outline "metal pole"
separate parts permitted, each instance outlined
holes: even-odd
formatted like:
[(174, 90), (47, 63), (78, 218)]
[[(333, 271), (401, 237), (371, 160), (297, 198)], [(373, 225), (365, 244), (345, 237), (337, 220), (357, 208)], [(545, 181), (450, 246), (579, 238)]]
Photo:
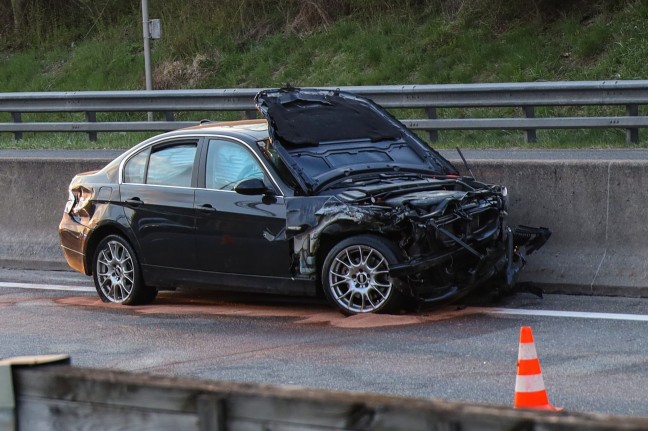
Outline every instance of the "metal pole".
[[(142, 0), (142, 18), (143, 38), (144, 50), (145, 72), (146, 90), (152, 90), (151, 60), (150, 57), (150, 38), (149, 23), (148, 4), (148, 0)], [(153, 113), (148, 111), (148, 121), (153, 121)]]

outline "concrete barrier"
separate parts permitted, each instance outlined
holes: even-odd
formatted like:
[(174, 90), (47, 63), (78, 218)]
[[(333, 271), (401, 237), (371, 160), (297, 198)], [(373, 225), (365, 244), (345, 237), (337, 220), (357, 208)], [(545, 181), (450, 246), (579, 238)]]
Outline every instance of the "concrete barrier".
[(547, 160), (543, 161), (479, 161), (472, 170), (478, 178), (507, 185), (510, 192), (510, 223), (549, 227), (554, 232), (547, 245), (529, 258), (529, 262), (520, 279), (545, 285), (546, 291), (586, 294), (599, 294), (633, 296), (648, 296), (648, 227), (644, 215), (648, 199), (648, 161), (570, 161)]
[(67, 188), (74, 175), (80, 172), (94, 170), (105, 165), (107, 160), (97, 160), (29, 158), (2, 158), (0, 162), (0, 234), (0, 267), (22, 269), (49, 269), (64, 270), (68, 268), (61, 251), (58, 236), (58, 225), (61, 219), (68, 194)]
[[(648, 226), (643, 215), (648, 202), (648, 161), (617, 160), (613, 161), (547, 160), (471, 160), (472, 169), (479, 180), (507, 185), (510, 193), (510, 223), (549, 227), (554, 234), (545, 247), (529, 258), (529, 263), (523, 272), (522, 280), (542, 284), (546, 291), (585, 294), (603, 294), (633, 296), (648, 296)], [(67, 184), (76, 173), (96, 169), (106, 164), (109, 159), (44, 159), (46, 158), (0, 158), (0, 267), (28, 269), (67, 269), (59, 247), (57, 228), (67, 197)]]

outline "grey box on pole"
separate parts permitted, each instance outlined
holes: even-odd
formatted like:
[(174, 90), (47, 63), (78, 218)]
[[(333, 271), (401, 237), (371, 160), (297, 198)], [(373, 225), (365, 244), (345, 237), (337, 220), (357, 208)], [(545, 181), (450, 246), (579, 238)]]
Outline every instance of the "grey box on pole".
[(149, 22), (149, 34), (151, 39), (160, 39), (161, 37), (161, 23), (160, 19), (151, 19)]

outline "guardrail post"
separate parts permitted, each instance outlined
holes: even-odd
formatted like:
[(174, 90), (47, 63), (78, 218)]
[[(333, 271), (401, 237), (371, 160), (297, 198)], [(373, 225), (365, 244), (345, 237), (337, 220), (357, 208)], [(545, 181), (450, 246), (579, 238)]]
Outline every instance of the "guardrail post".
[[(12, 112), (11, 114), (13, 122), (16, 123), (22, 123), (22, 120), (21, 113), (17, 112)], [(22, 132), (14, 132), (14, 140), (20, 140), (24, 137)]]
[[(96, 112), (85, 112), (86, 120), (88, 122), (95, 123), (96, 121)], [(94, 142), (97, 141), (97, 132), (88, 132), (88, 134), (89, 140)]]
[[(437, 111), (436, 107), (426, 107), (426, 112), (428, 119), (437, 119)], [(428, 130), (428, 135), (430, 142), (437, 142), (439, 138), (438, 134), (438, 130)]]
[(226, 431), (225, 405), (225, 401), (221, 398), (209, 394), (199, 395), (197, 402), (197, 411), (199, 426), (199, 431)]
[[(536, 129), (525, 129), (524, 131), (525, 143), (536, 143), (537, 141)], [(523, 109), (526, 118), (535, 118), (535, 111), (534, 106), (524, 106)]]
[(175, 119), (174, 112), (172, 111), (166, 111), (164, 112), (165, 118), (165, 120), (168, 121), (172, 122), (176, 120)]
[[(639, 128), (627, 128), (626, 131), (626, 143), (631, 144), (638, 144), (639, 140)], [(635, 117), (639, 115), (639, 110), (638, 105), (632, 104), (626, 106), (626, 115)]]
[(245, 110), (244, 113), (244, 118), (250, 120), (257, 119), (257, 111), (255, 110)]

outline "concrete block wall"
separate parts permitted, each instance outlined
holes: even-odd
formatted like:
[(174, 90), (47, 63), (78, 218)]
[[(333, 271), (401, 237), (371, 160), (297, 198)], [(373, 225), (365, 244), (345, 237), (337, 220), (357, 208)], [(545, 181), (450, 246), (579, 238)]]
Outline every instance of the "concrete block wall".
[(95, 170), (105, 165), (108, 160), (99, 160), (27, 158), (5, 158), (0, 160), (0, 236), (0, 267), (22, 269), (53, 269), (64, 270), (68, 269), (59, 245), (58, 228), (68, 196), (68, 186), (73, 176), (80, 172)]
[[(589, 294), (622, 294), (628, 296), (648, 296), (648, 223), (644, 220), (648, 201), (648, 161), (512, 160), (471, 160), (473, 172), (482, 181), (503, 184), (510, 189), (510, 223), (549, 227), (554, 233), (545, 247), (530, 257), (521, 279), (542, 284), (547, 291)], [(59, 159), (3, 158), (0, 164), (0, 267), (35, 269), (67, 269), (59, 246), (57, 229), (67, 197), (67, 186), (76, 173), (98, 169), (107, 163), (108, 159)]]
[(648, 161), (566, 161), (550, 160), (546, 161), (478, 161), (473, 171), (478, 178), (507, 185), (510, 195), (510, 223), (549, 227), (553, 234), (547, 245), (530, 257), (521, 279), (548, 285), (548, 290), (587, 294), (620, 294), (634, 296), (648, 296), (648, 226), (644, 214), (648, 206)]

